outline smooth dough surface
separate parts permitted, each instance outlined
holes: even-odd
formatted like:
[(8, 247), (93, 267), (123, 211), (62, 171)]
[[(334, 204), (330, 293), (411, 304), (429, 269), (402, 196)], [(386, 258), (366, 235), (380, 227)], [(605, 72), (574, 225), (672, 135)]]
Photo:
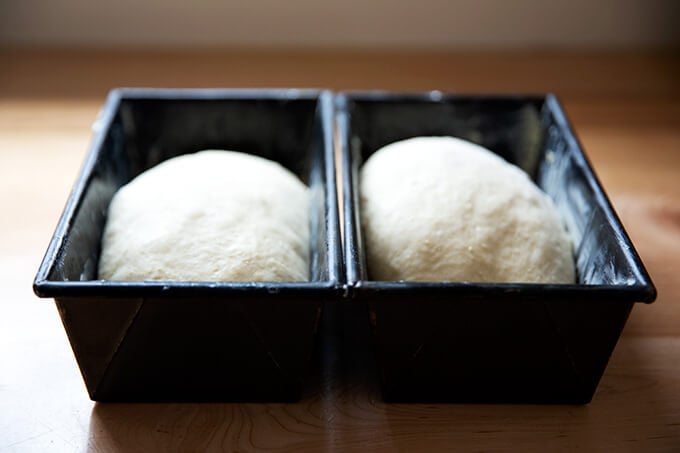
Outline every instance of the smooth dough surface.
[(102, 241), (102, 249), (99, 265), (99, 279), (110, 280), (265, 281), (306, 281), (309, 275), (309, 189), (293, 174), (277, 163), (255, 156), (237, 152), (208, 150), (167, 160), (141, 174), (118, 191), (111, 202)]
[(525, 172), (483, 147), (452, 137), (418, 137), (390, 144), (374, 153), (361, 169), (360, 184), (362, 218), (370, 279), (385, 281), (440, 281), (573, 283), (575, 279), (572, 243), (559, 214), (549, 197), (530, 180)]

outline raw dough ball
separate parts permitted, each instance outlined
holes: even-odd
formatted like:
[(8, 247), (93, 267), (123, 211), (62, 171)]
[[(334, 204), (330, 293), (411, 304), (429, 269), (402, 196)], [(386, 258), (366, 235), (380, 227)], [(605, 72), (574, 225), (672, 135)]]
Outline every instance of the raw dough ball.
[(111, 202), (102, 242), (102, 251), (99, 264), (99, 278), (109, 280), (264, 281), (308, 281), (309, 264), (309, 189), (294, 175), (275, 162), (243, 153), (211, 150), (182, 156), (165, 161), (143, 173), (118, 191)]
[(361, 170), (361, 208), (370, 279), (386, 281), (449, 281), (574, 283), (575, 277), (572, 244), (558, 212), (549, 197), (533, 184), (524, 172), (483, 147), (452, 137), (420, 137), (389, 144), (371, 156)]

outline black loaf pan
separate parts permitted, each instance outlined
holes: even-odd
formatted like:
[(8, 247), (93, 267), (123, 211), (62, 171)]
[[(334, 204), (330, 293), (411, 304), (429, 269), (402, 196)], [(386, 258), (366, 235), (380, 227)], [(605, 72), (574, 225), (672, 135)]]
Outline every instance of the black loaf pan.
[[(91, 148), (35, 280), (34, 289), (38, 296), (54, 298), (91, 399), (99, 401), (291, 401), (299, 399), (323, 302), (339, 293), (343, 278), (333, 153), (333, 98), (329, 92), (310, 90), (202, 90), (122, 89), (112, 91), (98, 119)], [(146, 169), (175, 156), (210, 148), (243, 151), (280, 162), (311, 187), (311, 281), (302, 283), (194, 282), (120, 282), (96, 280), (100, 241), (108, 206), (116, 190)]]
[[(364, 316), (371, 329), (384, 398), (388, 401), (455, 402), (588, 403), (593, 395), (634, 302), (653, 302), (656, 292), (652, 282), (604, 192), (554, 96), (468, 96), (446, 95), (436, 92), (407, 95), (372, 92), (341, 95), (336, 99), (338, 130), (343, 161), (345, 256), (349, 293), (356, 304), (365, 304)], [(389, 143), (409, 137), (451, 135), (479, 143), (526, 170), (538, 184), (554, 200), (574, 240), (578, 282), (571, 285), (384, 282), (371, 280), (365, 261), (360, 220), (358, 169), (374, 151)]]

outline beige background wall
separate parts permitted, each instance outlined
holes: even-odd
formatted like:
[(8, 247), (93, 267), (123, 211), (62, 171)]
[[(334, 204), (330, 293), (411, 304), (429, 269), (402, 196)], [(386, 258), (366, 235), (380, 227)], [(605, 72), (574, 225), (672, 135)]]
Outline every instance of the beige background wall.
[(127, 46), (163, 47), (178, 46), (378, 47), (447, 48), (521, 48), (592, 47), (601, 48), (677, 46), (680, 26), (680, 0), (422, 0), (418, 1), (352, 0), (325, 1), (321, 0), (148, 0), (144, 1), (126, 0), (0, 0), (0, 45), (42, 45), (90, 47)]

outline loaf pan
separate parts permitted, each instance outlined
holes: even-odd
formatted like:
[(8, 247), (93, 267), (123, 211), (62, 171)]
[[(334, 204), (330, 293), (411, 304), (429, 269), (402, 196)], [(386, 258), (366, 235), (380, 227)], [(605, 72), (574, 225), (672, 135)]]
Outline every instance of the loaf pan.
[[(324, 302), (337, 297), (344, 283), (333, 155), (333, 101), (331, 93), (322, 90), (120, 89), (112, 91), (95, 125), (92, 145), (34, 282), (34, 290), (39, 297), (54, 298), (91, 399), (98, 401), (294, 401), (300, 397), (317, 325)], [(300, 177), (311, 189), (311, 281), (300, 283), (164, 281), (97, 281), (97, 269), (101, 236), (111, 198), (118, 189), (140, 173), (169, 158), (205, 149), (227, 149), (249, 153), (277, 161)]]

